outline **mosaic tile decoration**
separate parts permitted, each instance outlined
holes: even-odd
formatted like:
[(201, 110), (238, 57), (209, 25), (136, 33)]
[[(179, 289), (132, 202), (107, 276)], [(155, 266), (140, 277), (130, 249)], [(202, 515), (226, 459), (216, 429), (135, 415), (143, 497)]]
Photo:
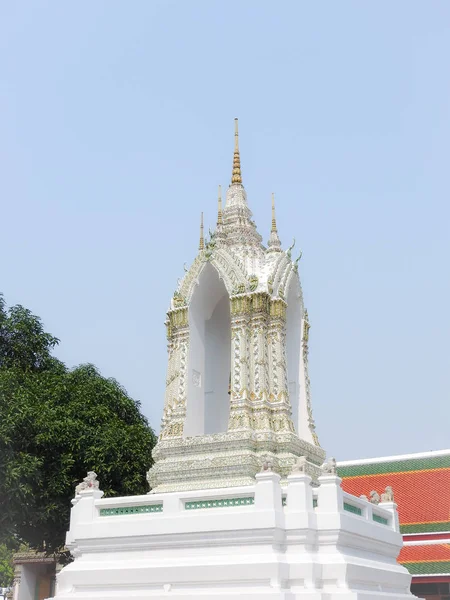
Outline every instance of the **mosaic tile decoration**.
[(146, 505), (134, 506), (111, 508), (106, 508), (100, 509), (100, 516), (110, 516), (125, 515), (138, 514), (155, 513), (162, 512), (163, 508), (163, 504), (154, 504), (150, 505)]
[(350, 504), (346, 502), (344, 502), (343, 507), (345, 511), (350, 512), (357, 515), (361, 516), (362, 515), (362, 511), (361, 508), (358, 507)]
[(385, 525), (388, 525), (388, 519), (385, 518), (377, 514), (373, 513), (372, 517), (375, 522)]
[(215, 508), (227, 507), (248, 506), (254, 504), (254, 497), (244, 497), (240, 498), (230, 498), (205, 500), (191, 501), (185, 503), (185, 509), (188, 510)]

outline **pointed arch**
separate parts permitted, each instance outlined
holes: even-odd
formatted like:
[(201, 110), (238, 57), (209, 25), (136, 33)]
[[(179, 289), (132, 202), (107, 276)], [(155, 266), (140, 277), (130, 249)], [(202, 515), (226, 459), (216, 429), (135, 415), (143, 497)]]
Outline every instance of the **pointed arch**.
[(199, 283), (200, 276), (207, 263), (213, 265), (217, 272), (219, 277), (223, 281), (229, 296), (233, 295), (240, 286), (247, 288), (248, 282), (242, 265), (224, 248), (214, 249), (208, 257), (206, 252), (199, 254), (184, 278), (181, 283), (179, 292), (189, 306), (195, 290)]
[(195, 288), (190, 300), (188, 313), (189, 321), (189, 356), (188, 365), (189, 373), (184, 436), (202, 435), (227, 431), (230, 407), (229, 382), (231, 363), (231, 322), (229, 293), (215, 266), (208, 262), (203, 265)]

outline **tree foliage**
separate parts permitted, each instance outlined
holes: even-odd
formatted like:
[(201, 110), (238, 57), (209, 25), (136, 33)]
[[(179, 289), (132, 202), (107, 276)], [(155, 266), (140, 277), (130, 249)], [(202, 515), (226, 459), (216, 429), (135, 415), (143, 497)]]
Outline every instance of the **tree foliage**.
[(56, 550), (64, 544), (65, 533), (69, 526), (70, 501), (74, 494), (74, 486), (92, 469), (97, 473), (103, 490), (109, 495), (131, 495), (148, 492), (145, 474), (151, 463), (151, 450), (155, 442), (155, 437), (138, 405), (115, 380), (103, 378), (92, 364), (83, 365), (71, 370), (52, 356), (51, 352), (58, 342), (56, 338), (45, 332), (41, 320), (19, 305), (7, 310), (0, 295), (0, 542), (12, 538), (22, 540), (37, 549)]
[(4, 543), (0, 545), (0, 588), (7, 588), (12, 586), (14, 576), (13, 555), (13, 549), (7, 546), (8, 545)]

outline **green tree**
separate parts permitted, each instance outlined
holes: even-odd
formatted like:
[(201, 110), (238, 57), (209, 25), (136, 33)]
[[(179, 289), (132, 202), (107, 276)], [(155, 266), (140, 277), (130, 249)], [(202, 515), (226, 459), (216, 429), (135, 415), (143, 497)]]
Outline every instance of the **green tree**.
[(14, 576), (13, 557), (13, 550), (3, 543), (4, 544), (0, 544), (0, 588), (6, 588), (12, 586)]
[(70, 501), (74, 494), (74, 486), (92, 469), (96, 472), (102, 488), (107, 495), (130, 495), (146, 493), (148, 489), (145, 474), (151, 463), (151, 451), (155, 441), (155, 435), (140, 411), (140, 407), (115, 380), (102, 377), (93, 365), (83, 365), (71, 370), (50, 354), (59, 340), (45, 332), (40, 319), (19, 305), (7, 310), (0, 295), (0, 542), (13, 539), (22, 541), (39, 550), (55, 551), (63, 546), (70, 515)]

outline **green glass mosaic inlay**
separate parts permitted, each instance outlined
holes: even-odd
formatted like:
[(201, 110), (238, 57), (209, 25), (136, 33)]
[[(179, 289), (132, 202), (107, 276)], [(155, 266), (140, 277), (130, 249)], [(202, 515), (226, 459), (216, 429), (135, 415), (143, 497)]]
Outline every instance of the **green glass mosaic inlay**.
[(287, 504), (287, 498), (286, 496), (282, 496), (282, 506), (286, 506)]
[(402, 563), (408, 570), (412, 575), (416, 575), (433, 574), (433, 575), (449, 573), (450, 569), (450, 562), (446, 561), (441, 561), (439, 562), (430, 562), (408, 563)]
[(318, 500), (317, 498), (313, 498), (313, 508), (316, 508), (318, 505)]
[(214, 499), (208, 500), (190, 501), (185, 503), (185, 510), (202, 509), (224, 507), (231, 507), (253, 505), (254, 503), (254, 497), (245, 497), (241, 498), (236, 498)]
[(446, 456), (426, 457), (415, 459), (406, 459), (394, 461), (364, 464), (338, 467), (338, 473), (340, 477), (351, 477), (400, 472), (406, 472), (420, 470), (437, 469), (450, 468), (450, 455), (444, 455)]
[(401, 533), (417, 533), (440, 532), (446, 532), (450, 531), (450, 522), (448, 521), (446, 522), (434, 522), (424, 523), (406, 524), (400, 526)]
[(344, 510), (360, 516), (362, 515), (362, 511), (361, 508), (358, 507), (344, 502), (343, 506)]
[(120, 515), (141, 514), (162, 512), (163, 508), (163, 504), (154, 504), (152, 505), (145, 505), (124, 507), (110, 508), (106, 508), (100, 509), (100, 516), (113, 516)]
[(388, 519), (382, 517), (374, 513), (373, 512), (372, 518), (373, 516), (373, 521), (384, 525), (388, 525)]

